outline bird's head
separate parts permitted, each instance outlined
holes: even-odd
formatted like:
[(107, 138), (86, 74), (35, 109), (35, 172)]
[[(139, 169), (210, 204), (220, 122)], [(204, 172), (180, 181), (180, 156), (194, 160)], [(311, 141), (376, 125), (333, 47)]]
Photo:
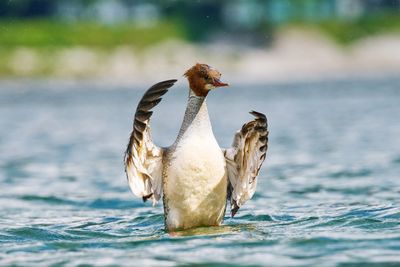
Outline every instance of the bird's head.
[(186, 76), (189, 82), (190, 87), (193, 92), (198, 96), (203, 96), (203, 97), (207, 96), (208, 92), (213, 89), (220, 87), (228, 86), (228, 84), (220, 81), (221, 73), (215, 69), (206, 64), (198, 63), (185, 72), (184, 76)]

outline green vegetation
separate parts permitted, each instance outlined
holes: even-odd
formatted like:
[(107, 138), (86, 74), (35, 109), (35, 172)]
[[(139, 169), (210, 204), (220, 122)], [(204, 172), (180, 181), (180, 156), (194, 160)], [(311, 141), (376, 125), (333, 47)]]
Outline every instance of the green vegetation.
[[(59, 52), (69, 48), (80, 47), (91, 49), (97, 58), (108, 53), (118, 47), (123, 46), (132, 48), (139, 51), (148, 47), (164, 41), (168, 39), (186, 39), (185, 29), (183, 29), (179, 23), (172, 21), (162, 21), (155, 24), (144, 26), (137, 26), (134, 22), (115, 25), (106, 25), (94, 22), (83, 22), (69, 23), (52, 20), (43, 20), (0, 20), (0, 77), (25, 76), (46, 76), (51, 75), (54, 71), (54, 64), (57, 64), (55, 57), (60, 56)], [(22, 57), (26, 61), (30, 62), (32, 67), (25, 63), (14, 64)]]
[[(107, 25), (96, 22), (84, 21), (69, 23), (56, 20), (43, 19), (17, 20), (0, 20), (0, 77), (25, 76), (48, 76), (66, 73), (76, 73), (83, 76), (90, 73), (90, 67), (108, 64), (108, 56), (113, 54), (121, 46), (130, 48), (136, 55), (140, 55), (141, 51), (153, 45), (169, 39), (176, 39), (191, 42), (199, 41), (192, 35), (200, 35), (200, 30), (189, 23), (183, 23), (183, 20), (176, 17), (172, 19), (168, 19), (146, 26), (139, 26), (134, 22), (111, 25)], [(278, 25), (265, 22), (257, 30), (253, 30), (252, 34), (263, 36), (266, 32), (270, 35), (287, 27), (294, 28), (313, 29), (326, 35), (336, 42), (344, 46), (349, 45), (356, 41), (371, 35), (386, 33), (400, 32), (400, 15), (385, 12), (386, 13), (363, 16), (353, 20), (333, 19), (317, 22), (294, 21)], [(225, 32), (221, 24), (213, 29), (204, 26), (202, 30), (209, 34), (211, 30), (215, 32)], [(231, 30), (229, 34), (237, 34), (240, 39), (240, 34)]]
[[(104, 25), (94, 22), (82, 22), (70, 23), (48, 20), (4, 20), (0, 22), (0, 47), (3, 49), (19, 47), (44, 48), (48, 49), (55, 48), (75, 46), (84, 46), (102, 49), (109, 49), (117, 46), (126, 45), (141, 49), (168, 39), (177, 39), (190, 40), (188, 34), (194, 30), (185, 28), (186, 24), (175, 21), (164, 21), (145, 27), (139, 27), (133, 23), (128, 23), (113, 25)], [(331, 37), (332, 39), (341, 44), (349, 44), (362, 38), (374, 34), (390, 32), (400, 32), (400, 18), (397, 14), (383, 13), (385, 14), (370, 16), (364, 16), (354, 20), (331, 20), (311, 23), (307, 22), (293, 22), (279, 27), (308, 27), (315, 28)]]
[[(330, 37), (336, 42), (343, 45), (348, 45), (363, 38), (373, 35), (385, 33), (400, 32), (400, 18), (399, 14), (384, 13), (371, 16), (364, 16), (354, 20), (329, 20), (316, 23), (303, 23), (305, 22), (296, 23), (295, 25), (300, 26), (298, 25), (314, 28)], [(294, 26), (294, 23), (290, 25)]]
[(11, 48), (21, 46), (39, 48), (43, 47), (48, 48), (52, 48), (72, 46), (85, 46), (106, 49), (122, 45), (128, 45), (140, 49), (170, 38), (180, 39), (184, 38), (184, 30), (178, 23), (174, 23), (170, 21), (165, 21), (145, 27), (138, 27), (133, 23), (127, 23), (110, 26), (92, 22), (66, 23), (48, 20), (26, 20), (24, 21), (19, 20), (15, 21), (0, 21), (0, 46), (3, 48)]

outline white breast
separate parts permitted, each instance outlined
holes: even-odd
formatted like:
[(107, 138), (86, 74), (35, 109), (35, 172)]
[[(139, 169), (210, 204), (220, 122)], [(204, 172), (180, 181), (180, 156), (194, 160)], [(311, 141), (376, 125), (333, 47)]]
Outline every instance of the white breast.
[(172, 154), (164, 185), (164, 193), (167, 200), (168, 211), (166, 220), (168, 228), (188, 228), (205, 225), (219, 225), (223, 218), (226, 200), (227, 180), (225, 159), (223, 154), (212, 133), (211, 126), (208, 120), (206, 121), (194, 121), (177, 144), (175, 150)]

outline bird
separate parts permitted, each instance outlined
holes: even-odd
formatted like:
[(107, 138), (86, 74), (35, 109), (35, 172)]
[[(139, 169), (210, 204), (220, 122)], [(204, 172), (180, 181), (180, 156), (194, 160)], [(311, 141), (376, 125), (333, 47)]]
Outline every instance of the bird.
[(210, 92), (217, 88), (230, 86), (220, 80), (221, 74), (218, 70), (206, 64), (197, 63), (183, 74), (189, 82), (189, 93), (187, 105), (182, 124), (175, 142), (170, 147), (159, 147), (153, 143), (150, 126), (150, 119), (153, 113), (152, 109), (161, 102), (161, 98), (176, 83), (176, 79), (166, 80), (153, 85), (146, 91), (138, 104), (133, 121), (133, 127), (125, 153), (124, 162), (126, 174), (129, 186), (134, 195), (141, 197), (143, 201), (152, 200), (154, 206), (162, 198), (163, 202), (165, 227), (168, 232), (183, 230), (199, 227), (218, 226), (222, 224), (229, 202), (231, 217), (235, 216), (241, 206), (254, 195), (260, 170), (265, 159), (268, 146), (268, 124), (266, 116), (262, 112), (250, 111), (254, 118), (242, 126), (234, 135), (232, 146), (226, 149), (220, 148), (214, 136), (207, 108), (206, 99)]

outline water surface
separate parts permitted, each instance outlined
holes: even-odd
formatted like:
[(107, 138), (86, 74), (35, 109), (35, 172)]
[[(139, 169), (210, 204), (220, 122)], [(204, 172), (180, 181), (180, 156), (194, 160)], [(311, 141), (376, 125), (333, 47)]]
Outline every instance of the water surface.
[[(267, 159), (261, 171), (257, 193), (238, 213), (234, 219), (227, 217), (223, 227), (202, 228), (186, 231), (170, 237), (164, 230), (162, 204), (154, 208), (134, 197), (128, 188), (123, 169), (123, 154), (131, 130), (133, 113), (144, 88), (98, 88), (85, 84), (63, 86), (55, 84), (21, 82), (16, 84), (1, 84), (0, 93), (0, 265), (49, 266), (99, 265), (104, 266), (169, 266), (198, 264), (268, 266), (379, 266), (400, 264), (400, 79), (382, 78), (289, 84), (249, 86), (234, 86), (213, 92), (209, 95), (208, 105), (216, 137), (222, 147), (230, 146), (234, 132), (251, 117), (247, 112), (253, 109), (267, 113), (270, 127), (270, 143)], [(170, 91), (155, 111), (152, 124), (154, 138), (158, 144), (165, 146), (171, 144), (177, 134), (185, 106), (186, 89), (178, 86)]]

